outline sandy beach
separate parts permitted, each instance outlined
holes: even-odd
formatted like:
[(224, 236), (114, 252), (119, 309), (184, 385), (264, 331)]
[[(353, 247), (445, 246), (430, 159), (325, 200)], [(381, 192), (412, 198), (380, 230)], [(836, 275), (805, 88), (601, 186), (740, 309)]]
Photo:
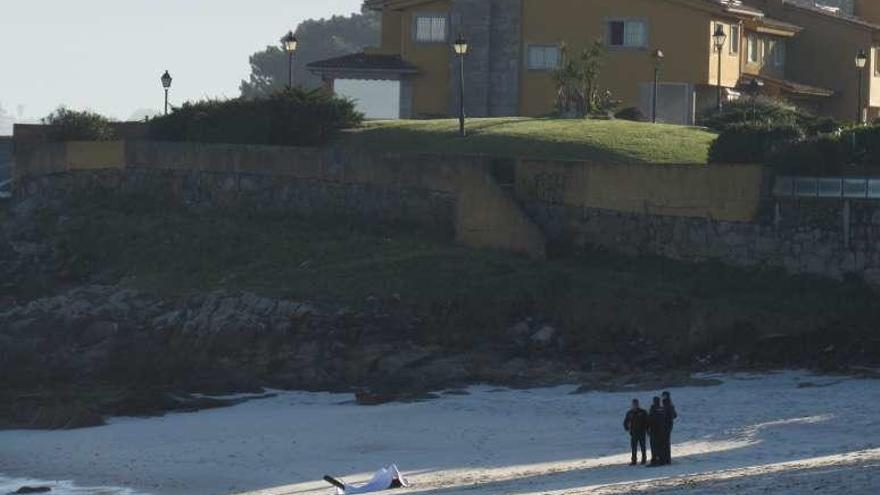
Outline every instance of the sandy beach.
[[(880, 381), (786, 372), (762, 375), (723, 375), (720, 387), (671, 389), (680, 414), (674, 437), (674, 465), (661, 468), (628, 467), (628, 439), (620, 424), (631, 397), (649, 400), (653, 392), (571, 394), (574, 386), (524, 391), (473, 386), (466, 395), (448, 394), (434, 401), (368, 407), (356, 406), (349, 395), (279, 392), (277, 396), (223, 409), (149, 419), (121, 418), (104, 427), (70, 431), (0, 431), (0, 475), (22, 479), (64, 480), (55, 493), (78, 493), (321, 495), (334, 493), (320, 478), (329, 473), (351, 482), (365, 481), (372, 471), (388, 463), (397, 463), (414, 485), (399, 492), (437, 495), (470, 494), (691, 493), (798, 493), (827, 490), (851, 493), (871, 493), (880, 483), (880, 442), (877, 435), (880, 417), (870, 399), (880, 394)], [(78, 487), (120, 487), (133, 491), (73, 491)], [(15, 484), (7, 478), (0, 489)]]

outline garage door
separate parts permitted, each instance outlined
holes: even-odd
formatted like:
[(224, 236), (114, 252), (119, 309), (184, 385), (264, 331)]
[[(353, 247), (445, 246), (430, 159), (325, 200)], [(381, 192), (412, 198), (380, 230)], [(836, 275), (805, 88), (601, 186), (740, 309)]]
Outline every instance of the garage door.
[(334, 91), (339, 96), (349, 98), (355, 101), (358, 111), (362, 112), (368, 119), (400, 119), (400, 81), (382, 81), (338, 79), (334, 82)]

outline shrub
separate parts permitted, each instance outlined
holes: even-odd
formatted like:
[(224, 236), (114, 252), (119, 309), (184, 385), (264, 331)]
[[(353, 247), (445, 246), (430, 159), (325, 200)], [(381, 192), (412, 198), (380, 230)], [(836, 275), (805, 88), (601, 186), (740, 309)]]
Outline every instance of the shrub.
[(150, 136), (155, 139), (173, 141), (188, 141), (214, 143), (306, 146), (316, 146), (324, 143), (340, 130), (357, 126), (363, 121), (363, 115), (357, 112), (352, 101), (335, 97), (322, 89), (310, 90), (295, 88), (275, 93), (267, 97), (249, 99), (211, 100), (185, 104), (167, 116), (158, 117), (150, 121)]
[(880, 125), (873, 125), (871, 126), (862, 126), (850, 128), (841, 132), (840, 139), (843, 144), (853, 150), (852, 163), (875, 166), (880, 166)]
[(111, 120), (99, 114), (87, 111), (76, 111), (68, 109), (62, 106), (42, 119), (42, 123), (49, 126), (49, 138), (54, 141), (104, 141), (114, 139), (115, 133)]
[(802, 138), (803, 134), (797, 126), (790, 124), (786, 125), (770, 124), (734, 124), (726, 127), (712, 145), (709, 152), (709, 163), (766, 163), (769, 157), (779, 149)]
[(718, 131), (723, 131), (729, 126), (741, 124), (794, 125), (799, 125), (805, 115), (794, 106), (777, 99), (758, 97), (738, 100), (726, 103), (721, 113), (713, 108), (704, 112), (698, 120), (699, 124)]
[(807, 140), (789, 144), (779, 149), (770, 159), (768, 163), (779, 174), (801, 175), (832, 176), (841, 174), (845, 165), (852, 162), (852, 146), (838, 135), (827, 134), (812, 138)]
[(623, 120), (634, 121), (644, 121), (645, 117), (640, 109), (636, 107), (628, 107), (619, 111), (615, 114), (615, 118)]
[(824, 134), (830, 134), (839, 132), (845, 125), (831, 117), (817, 117), (806, 115), (802, 115), (799, 124), (804, 131), (809, 136), (818, 136)]

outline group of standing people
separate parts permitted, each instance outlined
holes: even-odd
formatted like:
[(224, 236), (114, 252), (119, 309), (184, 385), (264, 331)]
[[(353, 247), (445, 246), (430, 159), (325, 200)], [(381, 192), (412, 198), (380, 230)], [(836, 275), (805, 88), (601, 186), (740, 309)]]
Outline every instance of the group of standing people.
[(650, 466), (659, 466), (671, 464), (671, 434), (677, 417), (677, 413), (669, 392), (663, 392), (661, 397), (654, 397), (649, 412), (640, 407), (639, 399), (633, 399), (631, 407), (624, 420), (624, 429), (630, 434), (632, 455), (631, 465), (638, 465), (638, 451), (641, 450), (641, 465), (647, 465), (647, 457), (646, 440), (650, 437), (651, 457)]

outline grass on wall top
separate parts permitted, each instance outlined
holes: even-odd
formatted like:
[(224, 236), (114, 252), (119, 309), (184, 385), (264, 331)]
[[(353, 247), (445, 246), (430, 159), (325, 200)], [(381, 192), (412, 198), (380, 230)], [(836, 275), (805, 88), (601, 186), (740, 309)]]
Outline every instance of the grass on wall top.
[(505, 157), (528, 157), (567, 160), (580, 160), (613, 163), (706, 164), (709, 147), (716, 137), (715, 133), (701, 128), (661, 124), (655, 124), (617, 120), (504, 118), (469, 119), (467, 124), (468, 138), (458, 137), (458, 121), (454, 119), (432, 120), (375, 121), (366, 123), (359, 129), (345, 132), (337, 143), (374, 151), (473, 154), (484, 154)]

